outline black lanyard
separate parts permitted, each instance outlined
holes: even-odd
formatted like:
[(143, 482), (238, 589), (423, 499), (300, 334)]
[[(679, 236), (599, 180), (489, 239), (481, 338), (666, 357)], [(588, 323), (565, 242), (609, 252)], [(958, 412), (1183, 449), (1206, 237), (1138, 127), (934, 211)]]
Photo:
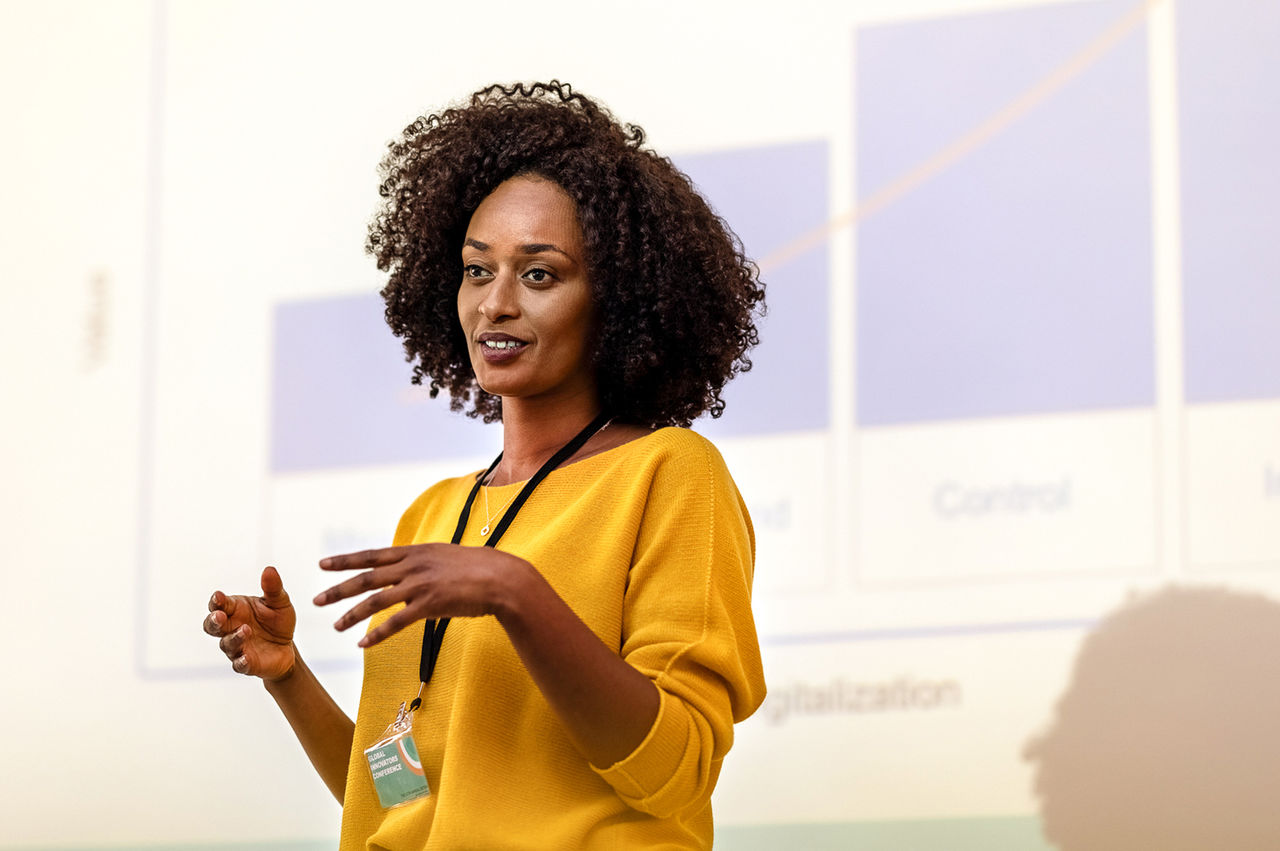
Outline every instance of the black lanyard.
[[(602, 412), (541, 466), (531, 479), (526, 483), (483, 546), (495, 547), (522, 507), (542, 480), (582, 447), (590, 438), (610, 421), (607, 412)], [(439, 620), (425, 619), (420, 665), (420, 679), (423, 684), (429, 683), (437, 661), (445, 632), (451, 619), (446, 617)], [(451, 543), (459, 544), (464, 533), (473, 503), (482, 485), (504, 456), (500, 453), (485, 472), (477, 480), (464, 503)], [(416, 709), (421, 700), (415, 699), (410, 709)]]

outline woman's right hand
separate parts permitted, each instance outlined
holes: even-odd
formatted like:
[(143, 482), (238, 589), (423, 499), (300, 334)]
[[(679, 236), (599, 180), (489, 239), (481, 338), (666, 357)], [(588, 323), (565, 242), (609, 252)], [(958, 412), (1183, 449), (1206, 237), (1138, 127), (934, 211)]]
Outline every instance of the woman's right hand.
[(263, 571), (260, 582), (263, 595), (259, 597), (240, 595), (230, 596), (215, 590), (209, 602), (209, 613), (203, 624), (205, 633), (220, 638), (219, 647), (231, 662), (236, 672), (270, 681), (284, 680), (292, 673), (297, 658), (292, 639), (296, 623), (296, 615), (276, 568), (268, 566)]

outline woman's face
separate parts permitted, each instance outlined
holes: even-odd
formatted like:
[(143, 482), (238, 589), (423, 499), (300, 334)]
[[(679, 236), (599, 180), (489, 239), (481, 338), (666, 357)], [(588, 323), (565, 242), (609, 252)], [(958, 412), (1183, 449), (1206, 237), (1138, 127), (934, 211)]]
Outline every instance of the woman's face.
[(574, 399), (588, 393), (594, 402), (596, 390), (590, 355), (594, 311), (587, 273), (583, 237), (574, 202), (556, 183), (536, 176), (509, 178), (482, 201), (470, 220), (462, 252), (464, 271), (456, 305), (477, 381), (486, 392), (509, 399), (548, 402)]

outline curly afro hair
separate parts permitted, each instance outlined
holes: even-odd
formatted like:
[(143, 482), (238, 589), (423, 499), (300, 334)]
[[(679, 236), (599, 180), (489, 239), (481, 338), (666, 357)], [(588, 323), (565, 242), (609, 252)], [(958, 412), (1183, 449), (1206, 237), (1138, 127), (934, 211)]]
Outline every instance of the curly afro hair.
[(501, 418), (501, 399), (484, 392), (476, 382), (455, 307), (463, 270), (460, 253), (471, 216), (484, 198), (511, 176), (535, 175), (557, 183), (575, 202), (583, 232), (599, 340), (609, 340), (608, 347), (594, 346), (593, 360), (602, 406), (620, 421), (649, 426), (686, 425), (707, 411), (717, 418), (725, 407), (720, 393), (728, 379), (752, 366), (745, 353), (759, 341), (754, 317), (763, 311), (764, 288), (755, 265), (745, 255), (739, 240), (670, 161), (645, 148), (642, 128), (617, 122), (605, 108), (557, 81), (489, 87), (472, 94), (469, 104), (417, 119), (392, 143), (380, 169), (382, 207), (370, 225), (367, 248), (390, 278), (382, 293), (391, 330), (402, 338), (415, 385), (428, 377), (432, 397), (447, 388), (453, 408), (490, 422)]

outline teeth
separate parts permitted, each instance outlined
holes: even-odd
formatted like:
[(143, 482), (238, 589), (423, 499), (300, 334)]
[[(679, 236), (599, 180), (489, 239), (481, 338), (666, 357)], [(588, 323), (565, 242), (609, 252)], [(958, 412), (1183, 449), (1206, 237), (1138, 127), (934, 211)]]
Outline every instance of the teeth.
[(483, 342), (484, 346), (491, 349), (502, 349), (515, 348), (523, 344), (518, 341), (502, 341), (488, 340)]

